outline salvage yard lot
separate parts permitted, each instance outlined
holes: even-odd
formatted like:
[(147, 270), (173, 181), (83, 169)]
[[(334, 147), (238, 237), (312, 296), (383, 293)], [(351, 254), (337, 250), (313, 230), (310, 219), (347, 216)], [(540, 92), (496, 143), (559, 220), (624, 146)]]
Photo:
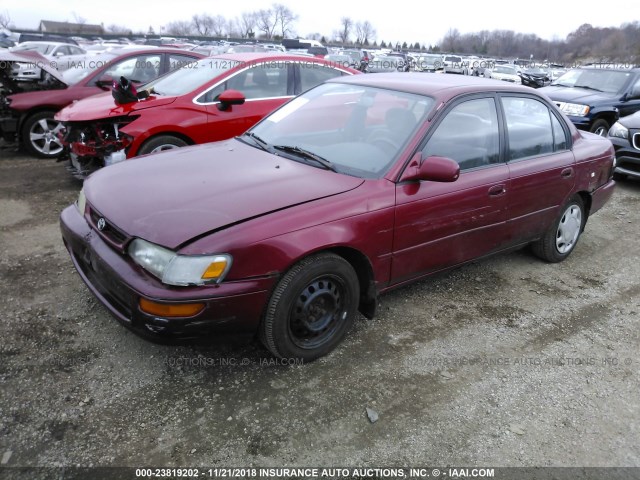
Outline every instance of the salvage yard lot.
[[(0, 151), (0, 390), (0, 454), (8, 467), (65, 465), (102, 466), (375, 466), (474, 465), (497, 466), (640, 466), (637, 434), (640, 429), (640, 271), (637, 253), (640, 249), (640, 182), (620, 183), (611, 201), (587, 223), (586, 231), (572, 255), (563, 264), (545, 264), (524, 250), (474, 263), (380, 297), (379, 315), (372, 322), (360, 317), (347, 339), (331, 355), (310, 364), (274, 360), (258, 343), (233, 345), (158, 345), (139, 338), (118, 324), (88, 291), (75, 271), (59, 236), (58, 213), (76, 198), (81, 185), (71, 179), (60, 162), (37, 160), (6, 149)], [(378, 413), (377, 423), (368, 421), (366, 407)]]

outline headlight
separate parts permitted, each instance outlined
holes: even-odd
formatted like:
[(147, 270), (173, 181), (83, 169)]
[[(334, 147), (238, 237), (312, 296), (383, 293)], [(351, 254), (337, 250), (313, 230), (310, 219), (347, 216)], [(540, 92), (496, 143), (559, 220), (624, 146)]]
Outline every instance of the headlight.
[(561, 106), (561, 110), (568, 115), (581, 117), (585, 116), (589, 113), (590, 107), (586, 105), (569, 103), (566, 103)]
[(81, 215), (84, 216), (85, 211), (86, 207), (86, 199), (83, 188), (81, 190), (78, 197), (78, 198), (76, 202), (76, 205)]
[(616, 122), (611, 128), (608, 133), (610, 137), (616, 137), (626, 139), (630, 138), (629, 137), (629, 132), (627, 128), (618, 122)]
[(178, 286), (199, 285), (222, 282), (232, 263), (232, 258), (227, 254), (213, 255), (179, 255), (172, 251), (141, 239), (135, 239), (128, 248), (128, 253), (135, 262), (149, 272), (160, 279), (165, 284)]

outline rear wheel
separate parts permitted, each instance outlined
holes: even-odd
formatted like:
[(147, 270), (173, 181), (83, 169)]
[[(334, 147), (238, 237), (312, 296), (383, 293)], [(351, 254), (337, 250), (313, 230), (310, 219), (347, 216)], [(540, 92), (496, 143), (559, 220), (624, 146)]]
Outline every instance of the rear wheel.
[(609, 125), (607, 121), (602, 119), (597, 119), (599, 120), (594, 121), (590, 129), (590, 132), (594, 133), (601, 136), (606, 136), (609, 130)]
[(142, 155), (152, 153), (183, 147), (188, 145), (188, 143), (180, 138), (170, 135), (159, 135), (148, 140), (144, 143), (138, 152), (138, 155)]
[(280, 358), (294, 358), (311, 361), (328, 353), (341, 341), (352, 324), (356, 315), (359, 296), (359, 285), (357, 276), (351, 265), (339, 255), (324, 253), (305, 258), (289, 270), (279, 282), (270, 299), (261, 327), (261, 337), (263, 342), (273, 355)]
[(21, 132), (21, 140), (24, 147), (29, 153), (42, 158), (56, 158), (63, 152), (63, 146), (57, 135), (62, 128), (62, 124), (54, 119), (55, 111), (41, 111), (30, 116), (24, 121)]
[(545, 234), (537, 241), (532, 246), (533, 252), (539, 257), (549, 262), (554, 263), (560, 262), (567, 258), (574, 249), (578, 241), (586, 220), (583, 201), (580, 197), (573, 197), (563, 208), (559, 217)]

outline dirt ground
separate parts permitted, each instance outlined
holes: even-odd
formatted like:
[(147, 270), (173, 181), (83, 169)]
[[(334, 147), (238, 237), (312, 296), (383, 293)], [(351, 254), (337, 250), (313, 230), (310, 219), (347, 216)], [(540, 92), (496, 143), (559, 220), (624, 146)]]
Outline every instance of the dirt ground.
[[(80, 187), (58, 162), (33, 159), (8, 149), (0, 150), (0, 451), (3, 467), (38, 466), (274, 466), (574, 466), (640, 466), (640, 262), (640, 182), (620, 182), (611, 202), (590, 220), (576, 250), (566, 262), (553, 265), (543, 263), (524, 250), (478, 262), (380, 297), (379, 316), (371, 322), (361, 317), (345, 342), (329, 356), (306, 366), (277, 362), (258, 344), (181, 346), (152, 344), (121, 327), (93, 297), (77, 275), (62, 243), (58, 225), (59, 212), (76, 198)], [(366, 407), (379, 415), (375, 424), (367, 416)]]

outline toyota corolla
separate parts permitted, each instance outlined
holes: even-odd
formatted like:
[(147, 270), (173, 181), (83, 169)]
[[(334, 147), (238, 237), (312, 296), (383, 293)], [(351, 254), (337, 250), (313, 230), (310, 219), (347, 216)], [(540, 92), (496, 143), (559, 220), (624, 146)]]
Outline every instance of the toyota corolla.
[(236, 333), (256, 334), (275, 356), (312, 360), (328, 353), (343, 339), (359, 312), (372, 318), (380, 294), (426, 276), (485, 256), (531, 244), (536, 255), (548, 262), (561, 262), (574, 251), (588, 219), (606, 203), (613, 191), (613, 149), (610, 140), (577, 130), (547, 97), (530, 88), (499, 81), (456, 76), (411, 73), (351, 76), (333, 79), (288, 102), (240, 137), (225, 141), (164, 152), (121, 163), (93, 174), (85, 183), (77, 202), (61, 214), (63, 240), (82, 279), (110, 312), (127, 327), (148, 335), (190, 337)]

